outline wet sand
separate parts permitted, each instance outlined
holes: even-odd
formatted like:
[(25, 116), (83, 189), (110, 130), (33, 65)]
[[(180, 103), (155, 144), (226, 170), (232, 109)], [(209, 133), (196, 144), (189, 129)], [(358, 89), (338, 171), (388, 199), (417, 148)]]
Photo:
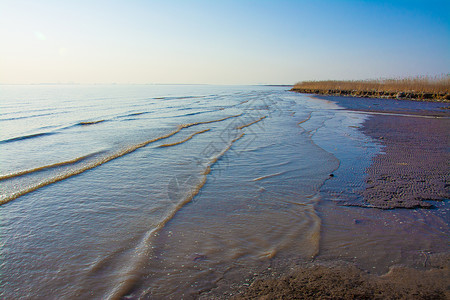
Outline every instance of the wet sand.
[(367, 169), (366, 189), (363, 193), (365, 205), (386, 209), (397, 208), (414, 208), (418, 207), (433, 208), (433, 201), (441, 201), (449, 197), (450, 193), (449, 184), (450, 178), (449, 167), (450, 155), (448, 151), (450, 126), (450, 119), (441, 119), (418, 117), (411, 117), (376, 115), (365, 122), (363, 130), (365, 134), (381, 141), (383, 147), (383, 153), (378, 154), (373, 160), (371, 166)]
[(235, 286), (233, 299), (449, 299), (450, 291), (448, 284), (450, 276), (449, 265), (450, 258), (448, 246), (448, 222), (446, 203), (449, 197), (449, 142), (450, 122), (448, 110), (440, 107), (430, 107), (425, 104), (403, 102), (398, 108), (395, 100), (390, 100), (384, 106), (380, 99), (357, 99), (353, 101), (345, 97), (323, 97), (323, 99), (334, 102), (348, 110), (363, 112), (371, 114), (359, 130), (378, 142), (383, 150), (373, 157), (371, 165), (366, 169), (365, 187), (352, 201), (334, 201), (324, 196), (319, 211), (322, 220), (321, 247), (319, 255), (313, 261), (296, 264), (291, 272), (264, 274), (249, 280), (249, 288), (244, 285)]
[(373, 158), (370, 166), (367, 170), (366, 188), (362, 193), (363, 203), (346, 203), (350, 205), (360, 205), (384, 209), (401, 208), (433, 208), (433, 201), (439, 201), (450, 198), (449, 182), (450, 178), (450, 154), (448, 150), (450, 139), (450, 118), (449, 105), (442, 103), (437, 105), (427, 102), (422, 102), (386, 99), (350, 99), (346, 97), (323, 97), (349, 110), (364, 112), (370, 114), (369, 118), (360, 129), (363, 133), (378, 142), (382, 147), (382, 151)]
[(441, 278), (448, 278), (450, 273), (448, 268), (425, 271), (419, 271), (408, 268), (392, 268), (389, 273), (382, 276), (371, 275), (351, 265), (340, 264), (332, 265), (315, 265), (298, 269), (291, 274), (278, 279), (257, 280), (243, 293), (231, 299), (448, 299), (450, 295), (445, 282)]
[(372, 159), (370, 166), (365, 170), (366, 176), (364, 189), (358, 193), (357, 199), (345, 197), (341, 200), (344, 205), (369, 207), (385, 209), (402, 208), (434, 208), (437, 201), (450, 198), (450, 154), (449, 150), (450, 140), (450, 104), (388, 99), (370, 99), (343, 97), (322, 96), (316, 98), (334, 102), (345, 110), (366, 114), (369, 116), (359, 130), (381, 147), (381, 151)]

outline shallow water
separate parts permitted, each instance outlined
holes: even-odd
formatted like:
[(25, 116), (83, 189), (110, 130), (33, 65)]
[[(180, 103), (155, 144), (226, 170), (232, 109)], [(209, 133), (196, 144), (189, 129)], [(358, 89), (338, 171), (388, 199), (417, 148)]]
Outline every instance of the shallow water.
[[(380, 150), (379, 145), (357, 130), (367, 116), (340, 110), (337, 105), (273, 87), (159, 86), (0, 86), (0, 131), (1, 247), (1, 295), (5, 298), (109, 298), (132, 297), (169, 298), (192, 297), (226, 282), (228, 277), (238, 281), (278, 261), (307, 260), (321, 256), (336, 257), (339, 248), (354, 244), (363, 250), (384, 237), (368, 237), (369, 241), (362, 245), (353, 239), (352, 223), (338, 234), (329, 234), (328, 226), (340, 218), (348, 208), (322, 206), (321, 190), (346, 193), (350, 199), (364, 186), (363, 176), (372, 156)], [(448, 231), (446, 227), (435, 234), (442, 239)], [(368, 262), (369, 252), (362, 261)], [(337, 175), (329, 181), (332, 172)]]

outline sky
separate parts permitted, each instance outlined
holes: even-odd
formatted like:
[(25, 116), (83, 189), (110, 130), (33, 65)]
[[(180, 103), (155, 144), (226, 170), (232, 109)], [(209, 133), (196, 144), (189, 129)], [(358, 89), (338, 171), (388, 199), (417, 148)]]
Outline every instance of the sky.
[(450, 70), (450, 1), (385, 1), (279, 0), (275, 1), (231, 0), (203, 1), (103, 0), (0, 0), (0, 84), (77, 83), (88, 84), (291, 84), (305, 80), (329, 80), (366, 79), (448, 74)]

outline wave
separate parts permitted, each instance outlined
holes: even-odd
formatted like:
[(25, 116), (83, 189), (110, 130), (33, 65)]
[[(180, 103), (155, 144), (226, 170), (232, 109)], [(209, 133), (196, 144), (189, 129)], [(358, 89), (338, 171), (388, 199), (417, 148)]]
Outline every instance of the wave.
[(183, 116), (191, 116), (201, 114), (205, 112), (193, 112), (195, 113), (190, 113), (182, 115)]
[(105, 122), (107, 122), (107, 120), (103, 119), (101, 120), (89, 121), (85, 121), (81, 122), (71, 125), (65, 127), (51, 126), (41, 127), (44, 128), (57, 128), (56, 130), (48, 132), (44, 132), (27, 135), (20, 136), (3, 140), (0, 141), (0, 144), (15, 142), (30, 139), (48, 136), (57, 134), (58, 130), (62, 130), (67, 129), (78, 126), (88, 126), (97, 124)]
[(0, 175), (0, 181), (29, 174), (62, 166), (74, 164), (102, 153), (105, 151), (99, 151), (94, 153), (93, 153), (70, 160), (65, 161), (52, 164), (39, 167), (12, 173), (4, 175)]
[(39, 133), (28, 135), (21, 136), (8, 139), (0, 141), (0, 144), (7, 143), (24, 140), (30, 139), (37, 138), (45, 136), (49, 136), (57, 133), (55, 132), (42, 132), (44, 133)]
[(107, 299), (120, 299), (127, 295), (140, 278), (134, 275), (137, 273), (132, 271), (140, 267), (146, 260), (148, 258), (150, 247), (149, 247), (151, 239), (171, 220), (180, 209), (193, 200), (195, 196), (197, 196), (204, 185), (206, 184), (207, 176), (211, 171), (211, 167), (232, 147), (234, 143), (246, 134), (242, 133), (230, 142), (220, 153), (210, 160), (203, 173), (200, 182), (194, 187), (192, 189), (185, 198), (176, 205), (163, 220), (156, 225), (157, 226), (146, 233), (136, 248), (132, 257), (132, 261), (126, 264), (126, 270), (123, 270), (124, 276), (121, 276), (119, 283), (115, 284), (115, 288), (107, 295)]
[(200, 112), (196, 112), (185, 114), (178, 116), (179, 117), (192, 116), (200, 114), (212, 112), (213, 111), (202, 111)]
[(65, 130), (80, 126), (85, 127), (102, 123), (111, 121), (111, 119), (98, 119), (100, 120), (86, 121), (81, 121), (77, 123), (72, 124), (64, 127), (59, 127), (58, 130)]
[(92, 125), (93, 125), (105, 122), (107, 121), (104, 119), (101, 120), (91, 121), (80, 122), (75, 125), (87, 126)]
[(202, 124), (207, 124), (224, 121), (229, 119), (239, 117), (243, 115), (243, 113), (240, 114), (231, 116), (230, 116), (219, 119), (207, 121), (201, 121), (193, 123), (188, 123), (181, 126), (184, 126), (185, 128), (189, 127)]
[(179, 110), (177, 111), (191, 110), (198, 109), (194, 107), (183, 107), (176, 110)]
[(165, 135), (158, 137), (154, 139), (143, 142), (139, 144), (128, 147), (92, 163), (87, 165), (85, 165), (80, 168), (67, 173), (61, 174), (51, 178), (46, 179), (37, 184), (31, 186), (0, 199), (0, 205), (4, 204), (36, 190), (43, 187), (66, 179), (97, 167), (112, 160), (130, 153), (151, 143), (171, 136), (179, 132), (183, 127), (178, 127), (177, 129)]
[(8, 118), (1, 118), (0, 121), (8, 121), (24, 119), (39, 117), (44, 116), (53, 115), (56, 113), (48, 113), (46, 114), (39, 114), (27, 116), (16, 117)]
[(146, 111), (144, 112), (139, 112), (131, 113), (124, 115), (117, 116), (116, 118), (124, 118), (136, 116), (147, 114), (152, 113), (147, 111)]
[[(131, 293), (137, 282), (142, 278), (135, 275), (140, 273), (136, 272), (148, 259), (151, 254), (152, 249), (151, 244), (152, 240), (158, 233), (184, 206), (192, 201), (200, 192), (206, 183), (207, 177), (211, 172), (214, 165), (231, 149), (233, 145), (245, 135), (245, 132), (241, 132), (238, 136), (231, 140), (224, 148), (221, 152), (209, 160), (200, 176), (198, 183), (191, 188), (183, 199), (177, 203), (167, 215), (153, 228), (144, 234), (134, 249), (132, 249), (132, 254), (129, 261), (123, 263), (123, 268), (117, 282), (112, 283), (113, 289), (104, 297), (110, 299), (120, 299), (125, 297)], [(221, 119), (181, 125), (179, 126), (184, 128), (197, 125), (221, 121), (238, 116), (232, 116)], [(250, 126), (264, 119), (265, 117), (264, 117), (241, 126), (243, 128)], [(92, 268), (93, 273), (92, 276), (95, 276), (95, 272), (100, 268)], [(97, 264), (101, 266), (107, 263), (103, 261)]]
[(60, 128), (60, 126), (56, 125), (44, 125), (46, 126), (42, 126), (37, 129), (43, 130), (54, 129)]
[(278, 176), (284, 174), (284, 172), (280, 172), (272, 174), (271, 174), (259, 177), (252, 180), (253, 181), (258, 181), (273, 177)]
[(165, 97), (156, 97), (152, 99), (159, 100), (177, 100), (188, 99), (205, 98), (205, 96), (178, 96), (180, 97), (172, 96), (169, 96)]
[(71, 171), (67, 173), (60, 174), (54, 177), (46, 179), (34, 185), (25, 188), (19, 191), (15, 192), (0, 199), (0, 205), (7, 203), (31, 192), (48, 185), (64, 180), (73, 176), (78, 175), (84, 172), (95, 168), (108, 162), (112, 160), (133, 152), (139, 149), (157, 141), (168, 138), (176, 134), (182, 130), (182, 129), (202, 124), (207, 124), (217, 122), (219, 122), (242, 115), (241, 113), (240, 115), (230, 116), (221, 119), (199, 122), (183, 124), (176, 127), (176, 129), (164, 135), (136, 144), (120, 150), (91, 163), (83, 166), (77, 169)]
[(301, 121), (296, 124), (299, 125), (308, 121), (309, 120), (310, 120), (312, 113), (309, 113), (308, 117)]
[(139, 112), (135, 113), (131, 113), (126, 116), (136, 116), (140, 115), (147, 114), (150, 112)]
[[(129, 294), (139, 279), (133, 271), (140, 267), (148, 258), (151, 244), (151, 240), (175, 215), (179, 210), (194, 199), (206, 183), (207, 175), (211, 173), (211, 168), (224, 156), (226, 152), (230, 150), (234, 143), (243, 137), (246, 134), (242, 131), (237, 137), (230, 141), (226, 147), (221, 152), (211, 159), (202, 173), (202, 177), (197, 185), (193, 187), (186, 197), (176, 205), (162, 221), (156, 225), (156, 227), (147, 232), (141, 240), (133, 253), (136, 253), (132, 257), (132, 261), (126, 264), (126, 269), (122, 271), (125, 275), (121, 276), (120, 282), (114, 285), (114, 289), (107, 295), (107, 298), (116, 299), (120, 299)], [(253, 125), (266, 117), (263, 117), (257, 120), (241, 126), (241, 129)], [(228, 117), (223, 119), (228, 119), (232, 117)]]
[[(29, 109), (23, 112), (31, 113), (44, 112), (54, 111), (59, 110), (56, 108), (40, 108), (36, 109)], [(6, 106), (2, 106), (2, 108), (12, 108), (16, 109), (17, 108), (16, 105), (8, 105)], [(11, 114), (17, 113), (15, 112), (3, 112), (5, 113), (0, 113), (0, 116)]]
[(268, 116), (263, 116), (258, 119), (247, 124), (240, 126), (236, 127), (236, 129), (242, 129), (248, 127), (265, 119)]
[(163, 144), (157, 147), (168, 147), (178, 145), (188, 141), (194, 137), (195, 135), (202, 134), (202, 133), (210, 131), (210, 129), (204, 129), (206, 130), (199, 131), (192, 134), (186, 138), (180, 141), (172, 143), (164, 144)]

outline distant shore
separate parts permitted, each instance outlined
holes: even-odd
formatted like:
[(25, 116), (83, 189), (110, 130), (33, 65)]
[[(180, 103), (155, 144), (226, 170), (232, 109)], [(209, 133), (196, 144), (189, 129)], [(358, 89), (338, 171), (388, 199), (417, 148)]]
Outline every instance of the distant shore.
[(332, 96), (345, 96), (367, 98), (378, 98), (397, 99), (401, 100), (403, 99), (421, 101), (430, 101), (443, 102), (450, 103), (450, 93), (427, 93), (405, 92), (374, 91), (354, 90), (338, 90), (340, 89), (333, 90), (323, 89), (325, 90), (315, 89), (294, 88), (290, 90), (299, 93), (314, 94)]
[(450, 76), (428, 78), (426, 77), (399, 79), (375, 80), (343, 81), (336, 81), (332, 80), (324, 81), (306, 81), (295, 84), (291, 91), (302, 93), (335, 96), (344, 96), (368, 98), (378, 98), (403, 99), (421, 101), (450, 102)]

